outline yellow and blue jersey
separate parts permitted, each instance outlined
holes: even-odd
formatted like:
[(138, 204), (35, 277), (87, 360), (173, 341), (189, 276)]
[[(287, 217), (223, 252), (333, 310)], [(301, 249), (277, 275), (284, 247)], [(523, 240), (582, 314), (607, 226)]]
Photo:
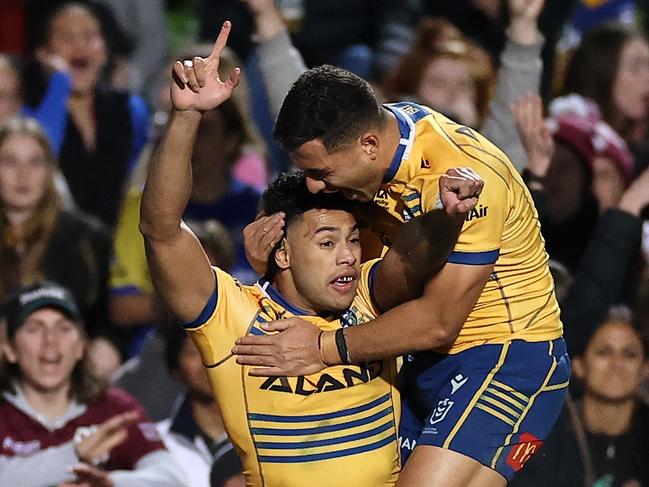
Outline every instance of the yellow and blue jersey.
[(400, 415), (400, 398), (395, 386), (396, 366), (393, 360), (376, 361), (358, 365), (344, 365), (329, 367), (318, 373), (300, 377), (253, 377), (248, 374), (250, 367), (238, 365), (230, 352), (236, 338), (247, 334), (262, 335), (261, 323), (298, 315), (326, 331), (367, 322), (378, 315), (371, 298), (372, 278), (378, 259), (362, 265), (358, 292), (351, 307), (339, 317), (321, 317), (310, 315), (288, 303), (270, 283), (262, 279), (254, 286), (244, 286), (222, 270), (216, 268), (217, 290), (196, 322), (183, 325), (200, 351), (229, 436), (241, 457), (248, 486), (296, 486), (329, 487), (333, 485), (347, 485), (372, 487), (394, 485), (400, 468), (397, 428)]
[(456, 123), (431, 109), (412, 103), (399, 103), (384, 106), (396, 116), (400, 132), (400, 143), (383, 183), (375, 198), (369, 219), (374, 230), (382, 236), (388, 246), (400, 224), (441, 206), (438, 182), (442, 174), (453, 167), (470, 167), (482, 177), (485, 184), (477, 206), (467, 217), (455, 248), (447, 262), (468, 265), (494, 264), (494, 270), (451, 348), (444, 352), (455, 353), (486, 343), (502, 343), (515, 339), (534, 342), (552, 340), (563, 334), (552, 278), (547, 263), (548, 259), (536, 210), (529, 192), (521, 178), (505, 154), (474, 130)]

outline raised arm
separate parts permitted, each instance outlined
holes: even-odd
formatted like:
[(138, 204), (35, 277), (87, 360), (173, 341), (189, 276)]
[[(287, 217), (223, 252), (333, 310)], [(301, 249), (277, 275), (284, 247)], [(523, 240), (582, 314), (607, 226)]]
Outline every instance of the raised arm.
[(182, 321), (193, 321), (200, 313), (214, 291), (215, 283), (209, 261), (196, 237), (181, 220), (190, 196), (192, 185), (191, 156), (202, 113), (215, 108), (229, 98), (239, 79), (239, 68), (233, 71), (227, 81), (221, 81), (218, 74), (219, 58), (224, 47), (231, 27), (230, 22), (224, 22), (211, 54), (205, 59), (196, 57), (192, 61), (176, 62), (173, 67), (173, 82), (171, 88), (171, 98), (174, 110), (167, 131), (151, 164), (142, 200), (140, 220), (140, 230), (144, 237), (147, 257), (154, 286), (163, 303), (176, 318)]
[(291, 86), (307, 68), (299, 52), (293, 45), (286, 27), (274, 0), (242, 0), (248, 7), (253, 17), (256, 28), (256, 36), (259, 65), (268, 96), (269, 106), (273, 119), (277, 118), (283, 101)]
[(544, 0), (507, 0), (510, 17), (510, 21), (507, 31), (507, 41), (500, 58), (500, 64), (494, 96), (490, 102), (488, 116), (480, 132), (505, 152), (518, 170), (522, 171), (526, 164), (526, 154), (515, 128), (515, 123), (510, 110), (511, 104), (526, 93), (539, 93), (542, 67), (541, 51), (544, 40), (538, 29), (538, 19), (544, 4)]

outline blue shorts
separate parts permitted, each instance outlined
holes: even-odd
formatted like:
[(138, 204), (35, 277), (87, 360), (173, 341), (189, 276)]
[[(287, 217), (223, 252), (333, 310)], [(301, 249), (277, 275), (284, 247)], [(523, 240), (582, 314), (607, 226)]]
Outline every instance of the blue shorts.
[(482, 345), (451, 355), (421, 353), (405, 357), (402, 369), (402, 415), (400, 429), (400, 440), (403, 463), (416, 445), (432, 445), (461, 453), (497, 471), (509, 480), (539, 448), (554, 426), (565, 400), (571, 367), (564, 339), (560, 338), (552, 341), (532, 342), (516, 340), (503, 344), (490, 344)]

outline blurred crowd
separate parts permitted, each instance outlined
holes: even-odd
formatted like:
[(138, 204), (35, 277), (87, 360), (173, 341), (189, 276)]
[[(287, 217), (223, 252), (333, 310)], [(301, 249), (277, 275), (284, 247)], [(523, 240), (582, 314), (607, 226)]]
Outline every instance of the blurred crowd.
[[(649, 356), (649, 102), (649, 2), (642, 0), (400, 0), (185, 0), (0, 0), (0, 294), (5, 322), (0, 359), (0, 485), (146, 485), (243, 486), (240, 461), (228, 441), (196, 348), (166, 315), (155, 296), (138, 227), (140, 203), (147, 167), (167, 120), (171, 61), (207, 55), (223, 20), (233, 20), (233, 31), (220, 69), (242, 66), (242, 81), (231, 99), (203, 117), (192, 158), (193, 185), (185, 216), (214, 263), (248, 284), (258, 279), (245, 257), (241, 230), (256, 217), (259, 197), (269, 180), (290, 163), (272, 139), (274, 118), (289, 87), (305, 68), (326, 63), (341, 66), (369, 80), (385, 102), (415, 100), (481, 132), (504, 151), (522, 174), (535, 200), (561, 306), (566, 339), (575, 365), (570, 397), (553, 434), (512, 484), (516, 486), (649, 486)], [(178, 18), (196, 26), (192, 35), (183, 35)], [(25, 430), (38, 433), (39, 442), (20, 439)]]

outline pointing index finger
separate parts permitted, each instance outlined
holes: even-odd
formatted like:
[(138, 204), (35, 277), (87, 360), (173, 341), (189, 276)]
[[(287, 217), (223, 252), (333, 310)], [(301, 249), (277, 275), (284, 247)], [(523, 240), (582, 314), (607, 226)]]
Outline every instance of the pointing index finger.
[(221, 29), (217, 38), (214, 44), (212, 51), (209, 56), (208, 60), (219, 60), (223, 50), (226, 45), (227, 41), (231, 28), (231, 22), (226, 20), (222, 25)]

